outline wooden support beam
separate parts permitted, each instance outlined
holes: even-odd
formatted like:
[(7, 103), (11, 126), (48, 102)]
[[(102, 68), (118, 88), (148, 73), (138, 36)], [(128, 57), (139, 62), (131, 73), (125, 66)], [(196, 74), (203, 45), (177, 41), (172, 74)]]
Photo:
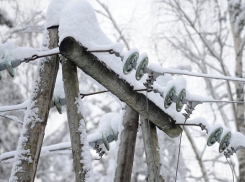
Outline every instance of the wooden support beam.
[(86, 130), (81, 131), (78, 129), (82, 126), (81, 125), (85, 126), (85, 123), (84, 116), (79, 112), (78, 107), (78, 97), (80, 100), (79, 84), (77, 74), (77, 68), (73, 63), (69, 61), (64, 58), (62, 58), (62, 66), (63, 78), (64, 86), (66, 101), (67, 115), (69, 126), (71, 142), (73, 159), (73, 164), (75, 172), (76, 180), (76, 182), (84, 182), (85, 180), (86, 174), (87, 172), (82, 161), (87, 161), (83, 158), (87, 156), (86, 155), (82, 155), (84, 151), (82, 150), (84, 145), (84, 140), (82, 136)]
[(176, 137), (180, 134), (182, 130), (179, 126), (175, 125), (175, 121), (167, 114), (150, 100), (148, 101), (149, 105), (149, 114), (147, 114), (146, 96), (133, 90), (133, 87), (118, 76), (114, 71), (110, 69), (96, 57), (90, 53), (85, 51), (83, 47), (72, 37), (66, 37), (61, 43), (59, 48), (62, 55), (68, 59), (81, 69), (87, 74), (93, 78), (101, 84), (120, 99), (123, 101), (134, 110), (144, 117), (149, 119), (153, 123), (161, 130), (171, 137)]
[[(39, 64), (37, 72), (37, 76), (34, 83), (34, 88), (31, 95), (30, 102), (28, 105), (27, 110), (22, 128), (21, 135), (19, 139), (18, 144), (17, 151), (15, 157), (15, 161), (13, 165), (11, 174), (9, 182), (16, 181), (25, 181), (32, 182), (34, 181), (38, 163), (42, 145), (47, 121), (50, 108), (50, 102), (51, 102), (56, 79), (57, 74), (59, 66), (58, 56), (52, 56), (41, 59)], [(58, 27), (53, 27), (52, 29), (48, 29), (49, 37), (49, 44), (48, 48), (51, 49), (58, 47)], [(45, 41), (43, 46), (47, 46)]]
[(146, 181), (153, 182), (165, 182), (164, 177), (161, 172), (161, 167), (162, 165), (160, 161), (160, 157), (157, 133), (155, 125), (150, 122), (142, 117), (141, 118), (141, 126), (144, 144), (145, 154), (146, 154), (146, 158), (148, 173), (148, 180)]
[(115, 175), (114, 182), (130, 182), (131, 180), (131, 176), (134, 158), (135, 145), (137, 133), (138, 126), (139, 114), (132, 109), (128, 106), (126, 104), (126, 109), (125, 113), (123, 117), (123, 129), (120, 136), (120, 142), (117, 161), (117, 166)]

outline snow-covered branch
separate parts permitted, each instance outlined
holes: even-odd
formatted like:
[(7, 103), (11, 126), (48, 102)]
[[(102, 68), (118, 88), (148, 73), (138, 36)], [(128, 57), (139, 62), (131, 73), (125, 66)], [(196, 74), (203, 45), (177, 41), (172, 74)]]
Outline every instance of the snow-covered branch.
[(29, 102), (29, 100), (24, 101), (23, 103), (15, 105), (9, 106), (0, 106), (0, 112), (12, 111), (15, 110), (26, 109)]

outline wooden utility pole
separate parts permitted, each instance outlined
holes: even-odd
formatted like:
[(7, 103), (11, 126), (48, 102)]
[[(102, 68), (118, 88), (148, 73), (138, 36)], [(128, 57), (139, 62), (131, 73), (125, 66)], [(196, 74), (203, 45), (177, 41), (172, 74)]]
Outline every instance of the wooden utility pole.
[(147, 164), (148, 172), (148, 181), (151, 182), (164, 182), (164, 176), (162, 176), (160, 171), (162, 165), (160, 161), (160, 157), (157, 133), (155, 125), (150, 122), (142, 117), (141, 118), (141, 126), (144, 144), (145, 151)]
[[(34, 83), (34, 89), (33, 89), (22, 128), (21, 135), (19, 139), (18, 144), (17, 151), (15, 157), (15, 161), (13, 165), (11, 174), (9, 182), (18, 181), (32, 182), (34, 181), (38, 163), (44, 136), (44, 133), (50, 108), (50, 103), (52, 99), (56, 78), (59, 65), (58, 56), (50, 56), (52, 57), (47, 57), (40, 60), (37, 72), (38, 72), (37, 76)], [(58, 47), (58, 27), (53, 27), (48, 29), (49, 41), (49, 45), (42, 45), (47, 48), (51, 49)]]
[(114, 180), (114, 182), (130, 182), (131, 178), (132, 169), (134, 158), (135, 145), (137, 133), (138, 126), (139, 114), (132, 109), (128, 106), (126, 104), (126, 109), (125, 113), (123, 117), (123, 129), (120, 136), (120, 143), (117, 160), (117, 165), (116, 172)]
[(71, 141), (73, 160), (73, 164), (75, 172), (76, 178), (76, 182), (84, 182), (85, 180), (85, 176), (87, 172), (82, 161), (85, 161), (84, 158), (87, 155), (82, 155), (84, 151), (82, 149), (84, 145), (84, 142), (83, 135), (86, 135), (86, 133), (81, 133), (83, 132), (78, 129), (82, 127), (81, 126), (81, 125), (85, 126), (85, 122), (84, 117), (78, 107), (78, 97), (80, 100), (79, 84), (77, 74), (77, 67), (71, 62), (63, 58), (62, 61), (62, 67), (64, 86), (66, 101), (67, 115), (69, 126)]
[(171, 137), (176, 137), (180, 134), (182, 130), (179, 126), (175, 125), (175, 121), (161, 109), (154, 104), (151, 100), (148, 100), (148, 107), (149, 109), (147, 113), (146, 96), (133, 90), (132, 86), (124, 80), (118, 77), (118, 76), (114, 71), (110, 69), (100, 61), (95, 56), (90, 53), (85, 51), (85, 50), (74, 38), (70, 37), (66, 37), (61, 43), (59, 48), (62, 55), (68, 59), (81, 69), (87, 74), (93, 78), (105, 87), (134, 110), (144, 117), (149, 119), (153, 123), (161, 130)]

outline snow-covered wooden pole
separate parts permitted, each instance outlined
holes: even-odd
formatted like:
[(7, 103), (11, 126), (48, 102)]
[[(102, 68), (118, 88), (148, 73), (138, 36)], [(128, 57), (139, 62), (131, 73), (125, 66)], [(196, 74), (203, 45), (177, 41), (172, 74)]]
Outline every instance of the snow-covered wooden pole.
[[(15, 157), (15, 161), (13, 165), (9, 182), (16, 181), (25, 181), (32, 182), (34, 181), (38, 163), (44, 136), (44, 133), (50, 108), (50, 102), (51, 102), (56, 79), (58, 68), (59, 67), (58, 56), (54, 56), (50, 57), (47, 57), (40, 60), (31, 96), (27, 109), (23, 124), (20, 138), (19, 138), (17, 150)], [(43, 49), (52, 49), (58, 46), (58, 27), (53, 27), (45, 31), (43, 45)]]
[(157, 133), (155, 125), (150, 122), (148, 122), (148, 120), (141, 117), (141, 126), (144, 144), (145, 154), (146, 154), (146, 158), (148, 173), (148, 181), (153, 182), (163, 182), (165, 181), (161, 171), (161, 166), (162, 166), (160, 158), (158, 140)]
[(135, 145), (137, 133), (138, 126), (139, 114), (132, 109), (128, 106), (126, 106), (126, 110), (124, 115), (123, 118), (123, 129), (120, 136), (120, 142), (118, 154), (116, 172), (114, 182), (130, 182), (131, 178), (132, 169), (134, 158)]
[(90, 174), (92, 173), (91, 162), (91, 158), (87, 138), (84, 116), (82, 109), (82, 103), (80, 98), (79, 85), (77, 74), (77, 68), (72, 62), (68, 61), (64, 58), (62, 58), (62, 67), (64, 87), (66, 99), (67, 116), (69, 125), (70, 134), (72, 150), (73, 160), (73, 164), (75, 172), (76, 180), (78, 182), (82, 182), (88, 179), (94, 177)]
[(83, 46), (80, 45), (74, 38), (70, 37), (65, 37), (62, 41), (59, 48), (62, 55), (64, 56), (89, 75), (105, 87), (111, 92), (133, 109), (141, 115), (146, 118), (147, 118), (156, 125), (159, 129), (164, 131), (168, 135), (171, 137), (177, 137), (181, 133), (182, 129), (178, 126), (174, 124), (175, 122), (172, 118), (150, 100), (148, 101), (149, 105), (149, 110), (147, 115), (146, 96), (133, 90), (132, 86), (124, 80), (120, 78), (114, 71), (110, 69), (96, 57), (90, 53), (85, 51)]

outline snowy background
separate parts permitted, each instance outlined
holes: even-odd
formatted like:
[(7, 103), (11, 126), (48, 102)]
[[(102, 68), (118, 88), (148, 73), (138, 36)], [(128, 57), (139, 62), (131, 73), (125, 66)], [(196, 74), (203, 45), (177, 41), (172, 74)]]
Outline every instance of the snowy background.
[[(184, 26), (175, 19), (172, 12), (168, 12), (167, 3), (154, 2), (146, 0), (124, 1), (114, 1), (90, 1), (96, 13), (100, 27), (108, 38), (95, 39), (106, 43), (119, 42), (125, 45), (124, 50), (136, 48), (142, 53), (147, 52), (150, 63), (157, 63), (165, 67), (179, 68), (198, 73), (207, 73), (211, 75), (222, 75), (219, 63), (215, 61), (215, 54), (210, 54), (192, 30), (185, 31)], [(211, 147), (206, 147), (206, 134), (197, 127), (188, 127), (183, 135), (178, 181), (207, 181), (203, 176), (203, 171), (207, 172), (208, 181), (230, 181), (232, 176), (229, 166), (222, 155), (218, 153), (218, 143)], [(22, 1), (0, 1), (0, 9), (13, 24), (13, 26), (5, 25), (0, 25), (0, 43), (11, 42), (17, 47), (33, 47), (39, 51), (42, 40), (47, 8), (51, 1)], [(37, 62), (24, 63), (16, 69), (16, 76), (13, 80), (5, 71), (1, 72), (2, 76), (0, 95), (2, 106), (20, 104), (29, 99)], [(121, 113), (121, 109), (124, 105), (114, 96), (107, 93), (96, 95), (83, 98), (84, 107), (86, 112), (86, 124), (88, 136), (99, 133), (101, 128), (101, 117), (105, 114), (111, 112)], [(41, 157), (36, 177), (38, 181), (74, 181), (74, 176), (72, 165), (72, 157), (68, 149), (58, 154), (52, 153)], [(231, 105), (218, 105), (210, 103), (205, 103), (197, 107), (191, 118), (204, 117), (211, 127), (215, 123), (219, 123), (228, 127), (233, 131), (237, 130)], [(213, 96), (217, 100), (223, 99), (229, 100), (224, 81), (212, 81), (213, 88), (217, 93), (211, 94), (209, 82), (201, 78), (185, 77), (186, 83), (180, 78), (173, 76), (176, 86), (185, 85), (189, 93), (205, 97)], [(23, 121), (24, 112), (20, 111), (2, 113), (3, 115), (18, 116), (12, 120), (2, 117), (0, 121), (0, 153), (12, 151), (16, 149), (21, 124), (13, 121)], [(215, 33), (217, 37), (227, 36), (224, 48), (222, 47), (222, 51), (226, 51), (221, 57), (230, 76), (235, 76), (234, 71), (235, 63), (233, 54), (231, 36), (227, 33), (230, 27), (222, 25), (228, 30), (217, 34), (217, 27), (212, 25), (208, 18), (199, 20), (209, 28), (198, 27), (198, 30), (207, 32), (206, 38), (212, 43), (213, 49), (220, 53), (221, 49), (216, 43)], [(44, 146), (70, 141), (66, 116), (66, 112), (60, 115), (54, 107), (50, 114), (45, 134)], [(179, 138), (172, 139), (159, 130), (159, 142), (165, 170), (166, 181), (173, 181), (175, 176), (177, 153), (179, 145)], [(92, 149), (93, 170), (96, 181), (113, 181), (113, 175), (115, 168), (118, 143), (114, 142), (110, 144), (110, 149), (101, 160), (93, 160), (99, 157)], [(133, 170), (132, 181), (146, 181), (146, 165), (141, 132), (139, 128)], [(105, 89), (97, 84), (81, 71), (79, 71), (80, 93), (87, 93)], [(72, 34), (82, 42), (86, 42), (85, 37), (79, 36), (79, 27), (71, 27), (72, 22), (67, 20), (73, 18), (68, 16), (67, 12), (63, 11), (63, 15), (59, 22), (68, 23), (64, 27), (77, 30), (78, 32), (66, 30), (61, 27), (60, 32), (61, 40), (65, 32)], [(0, 182), (8, 180), (13, 162), (0, 162)], [(173, 107), (166, 111), (178, 120), (183, 120), (182, 114), (176, 114)], [(230, 18), (225, 13), (227, 3), (220, 3), (222, 18)], [(191, 7), (188, 3), (183, 3), (187, 13), (194, 17)], [(115, 59), (107, 60), (108, 56), (104, 56), (104, 61), (108, 61), (107, 66), (120, 66), (120, 64), (110, 64)], [(46, 15), (49, 17), (48, 26), (56, 22), (55, 16)], [(215, 6), (211, 3), (214, 7), (214, 11), (208, 16), (217, 22)], [(159, 98), (150, 92), (149, 98), (156, 101), (160, 105)], [(191, 45), (186, 32), (194, 35), (192, 40), (195, 44)], [(60, 85), (58, 85), (55, 92), (56, 95), (64, 95), (60, 91)], [(123, 78), (135, 85), (130, 75)], [(237, 157), (232, 157), (233, 165), (237, 165)], [(204, 16), (207, 9), (208, 3), (203, 5)], [(231, 91), (235, 93), (235, 86), (231, 82)], [(59, 71), (58, 81), (62, 77)], [(158, 83), (165, 87), (167, 83)], [(204, 51), (198, 55), (198, 50)], [(202, 63), (202, 58), (206, 63)], [(78, 16), (83, 17), (82, 13)], [(172, 86), (172, 82), (168, 87)]]

